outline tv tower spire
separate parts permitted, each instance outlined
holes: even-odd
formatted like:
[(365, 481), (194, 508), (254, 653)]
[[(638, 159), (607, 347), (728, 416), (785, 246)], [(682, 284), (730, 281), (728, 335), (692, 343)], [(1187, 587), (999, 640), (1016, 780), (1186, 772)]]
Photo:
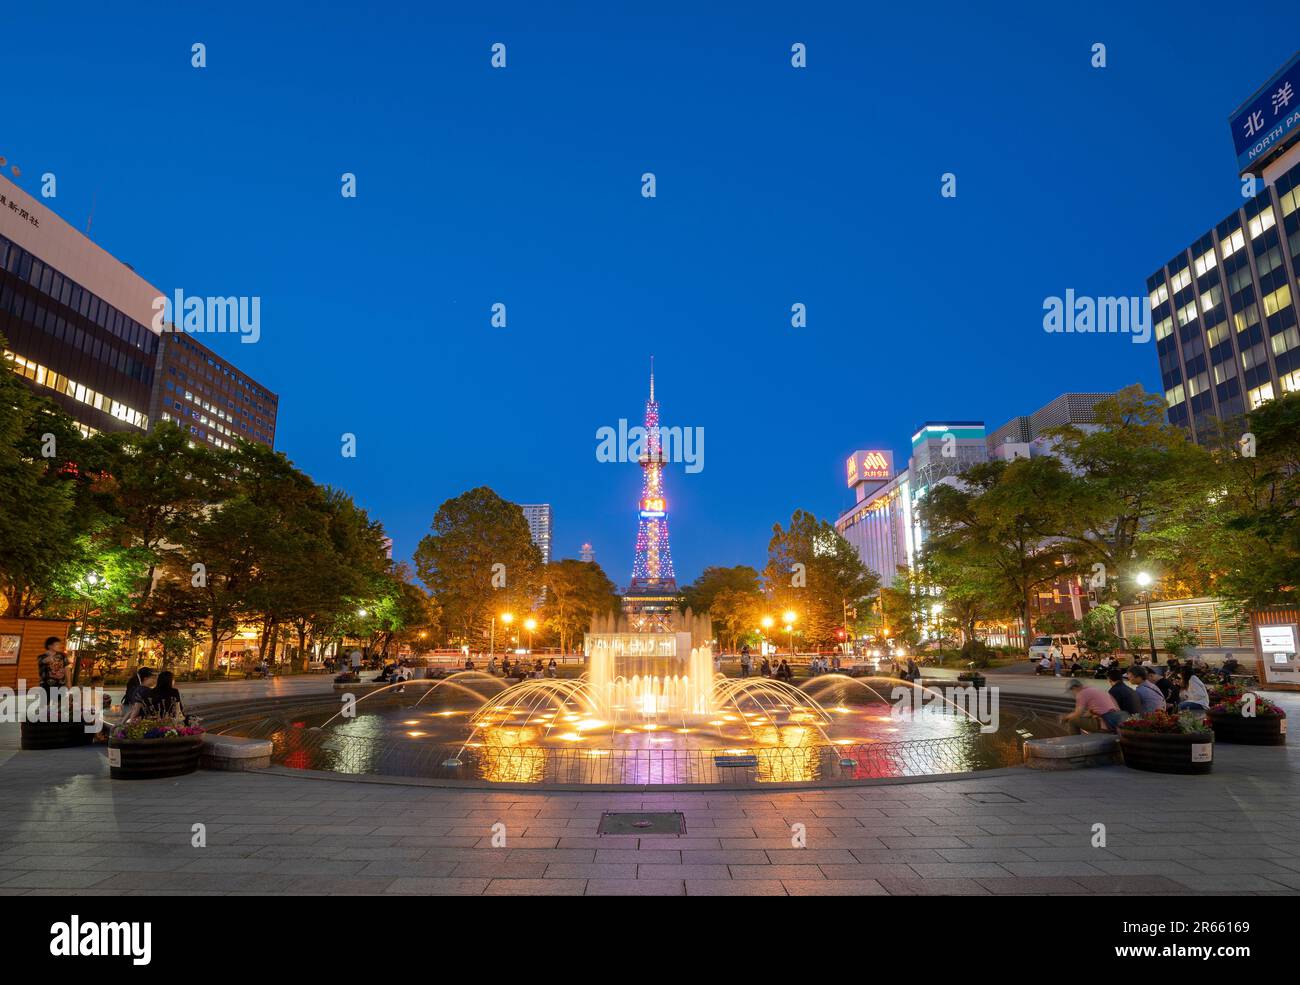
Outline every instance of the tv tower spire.
[(651, 360), (649, 398), (646, 403), (644, 424), (646, 435), (645, 452), (638, 458), (644, 474), (639, 504), (639, 520), (631, 590), (650, 588), (675, 590), (676, 583), (669, 542), (666, 501), (663, 486), (663, 470), (664, 460), (659, 430), (659, 403), (655, 400), (653, 362), (653, 355)]

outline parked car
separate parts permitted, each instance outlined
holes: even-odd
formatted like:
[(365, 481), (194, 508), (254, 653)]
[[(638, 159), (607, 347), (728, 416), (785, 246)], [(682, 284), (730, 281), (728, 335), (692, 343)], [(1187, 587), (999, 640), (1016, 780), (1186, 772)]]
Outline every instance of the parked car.
[(1061, 634), (1057, 635), (1041, 635), (1034, 638), (1029, 648), (1029, 659), (1035, 663), (1048, 654), (1054, 644), (1059, 647), (1063, 660), (1080, 657), (1083, 652), (1080, 642), (1075, 634)]

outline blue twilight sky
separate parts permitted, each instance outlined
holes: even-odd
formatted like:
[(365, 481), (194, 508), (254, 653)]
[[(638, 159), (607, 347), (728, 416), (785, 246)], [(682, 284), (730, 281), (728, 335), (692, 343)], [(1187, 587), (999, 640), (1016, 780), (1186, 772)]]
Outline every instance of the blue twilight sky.
[[(93, 238), (166, 292), (262, 297), (262, 341), (204, 340), (281, 396), (277, 446), (318, 480), (344, 487), (385, 524), (407, 557), (443, 500), (482, 483), (515, 501), (553, 504), (555, 557), (575, 556), (586, 539), (620, 585), (631, 577), (638, 467), (596, 462), (596, 428), (642, 416), (649, 356), (655, 354), (663, 423), (705, 429), (704, 471), (667, 473), (673, 551), (682, 582), (708, 564), (762, 563), (771, 526), (801, 506), (831, 519), (850, 503), (842, 463), (854, 448), (892, 447), (901, 467), (914, 426), (929, 418), (983, 419), (990, 429), (1067, 391), (1159, 385), (1154, 348), (1119, 336), (1047, 336), (1041, 326), (1046, 295), (1141, 295), (1146, 276), (1241, 202), (1227, 115), (1300, 47), (1300, 6), (1094, 3), (1083, 11), (1038, 2), (991, 12), (983, 4), (739, 3), (572, 4), (80, 3), (8, 4), (3, 18), (5, 101), (0, 147), (34, 193), (45, 170), (59, 176), (55, 210), (81, 229), (94, 199)], [(507, 44), (507, 69), (489, 67), (492, 43)], [(208, 68), (190, 68), (190, 46), (207, 44)], [(340, 196), (341, 173), (357, 174), (358, 198)], [(808, 68), (790, 67), (792, 43), (807, 44)], [(1107, 44), (1107, 68), (1089, 67), (1093, 42)], [(940, 198), (942, 173), (957, 174), (957, 198)], [(508, 328), (489, 326), (493, 303), (507, 304)], [(793, 303), (807, 304), (808, 327), (790, 327)], [(342, 433), (357, 435), (358, 457), (340, 456)], [(657, 199), (640, 196), (645, 171), (657, 175)]]

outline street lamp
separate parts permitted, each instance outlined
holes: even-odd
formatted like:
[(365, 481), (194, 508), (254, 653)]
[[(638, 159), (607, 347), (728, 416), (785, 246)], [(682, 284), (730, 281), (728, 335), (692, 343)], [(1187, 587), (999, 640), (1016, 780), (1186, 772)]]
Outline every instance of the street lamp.
[[(495, 644), (495, 623), (498, 617), (494, 614), (492, 621), (490, 648), (490, 657), (494, 656)], [(509, 612), (503, 612), (499, 617), (504, 624), (508, 626), (513, 622), (514, 615)]]
[(788, 610), (783, 614), (784, 626), (789, 636), (789, 642), (791, 658), (794, 658), (793, 635), (794, 623), (797, 618), (797, 613), (792, 610)]
[(529, 634), (529, 646), (528, 648), (530, 655), (533, 647), (533, 633), (537, 625), (536, 619), (530, 617), (525, 620), (524, 625)]
[(761, 620), (761, 627), (759, 630), (760, 656), (765, 655), (764, 651), (765, 645), (765, 639), (766, 631), (770, 631), (774, 623), (773, 617), (765, 615)]
[(73, 665), (72, 684), (77, 684), (79, 680), (80, 666), (86, 625), (92, 605), (91, 592), (101, 581), (101, 577), (93, 570), (86, 574), (84, 580), (88, 587), (85, 604), (79, 617), (74, 624), (77, 631), (77, 647)]
[(1154, 633), (1150, 602), (1151, 590), (1154, 579), (1149, 573), (1142, 571), (1137, 574), (1135, 580), (1142, 589), (1145, 603), (1146, 618), (1148, 626), (1148, 638), (1152, 665), (1157, 663), (1156, 649), (1154, 643)]

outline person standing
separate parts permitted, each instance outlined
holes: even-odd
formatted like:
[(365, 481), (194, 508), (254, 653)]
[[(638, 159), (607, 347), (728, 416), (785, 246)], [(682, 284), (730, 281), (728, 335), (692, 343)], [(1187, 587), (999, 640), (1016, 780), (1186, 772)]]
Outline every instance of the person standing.
[(62, 639), (52, 635), (45, 640), (43, 653), (38, 659), (39, 684), (48, 694), (52, 688), (67, 688), (67, 665), (64, 651), (65, 645)]
[(1054, 641), (1051, 646), (1049, 652), (1053, 674), (1056, 678), (1061, 676), (1063, 654), (1059, 645)]
[(746, 679), (749, 675), (751, 667), (751, 660), (749, 651), (747, 646), (742, 648), (740, 662), (740, 676)]

